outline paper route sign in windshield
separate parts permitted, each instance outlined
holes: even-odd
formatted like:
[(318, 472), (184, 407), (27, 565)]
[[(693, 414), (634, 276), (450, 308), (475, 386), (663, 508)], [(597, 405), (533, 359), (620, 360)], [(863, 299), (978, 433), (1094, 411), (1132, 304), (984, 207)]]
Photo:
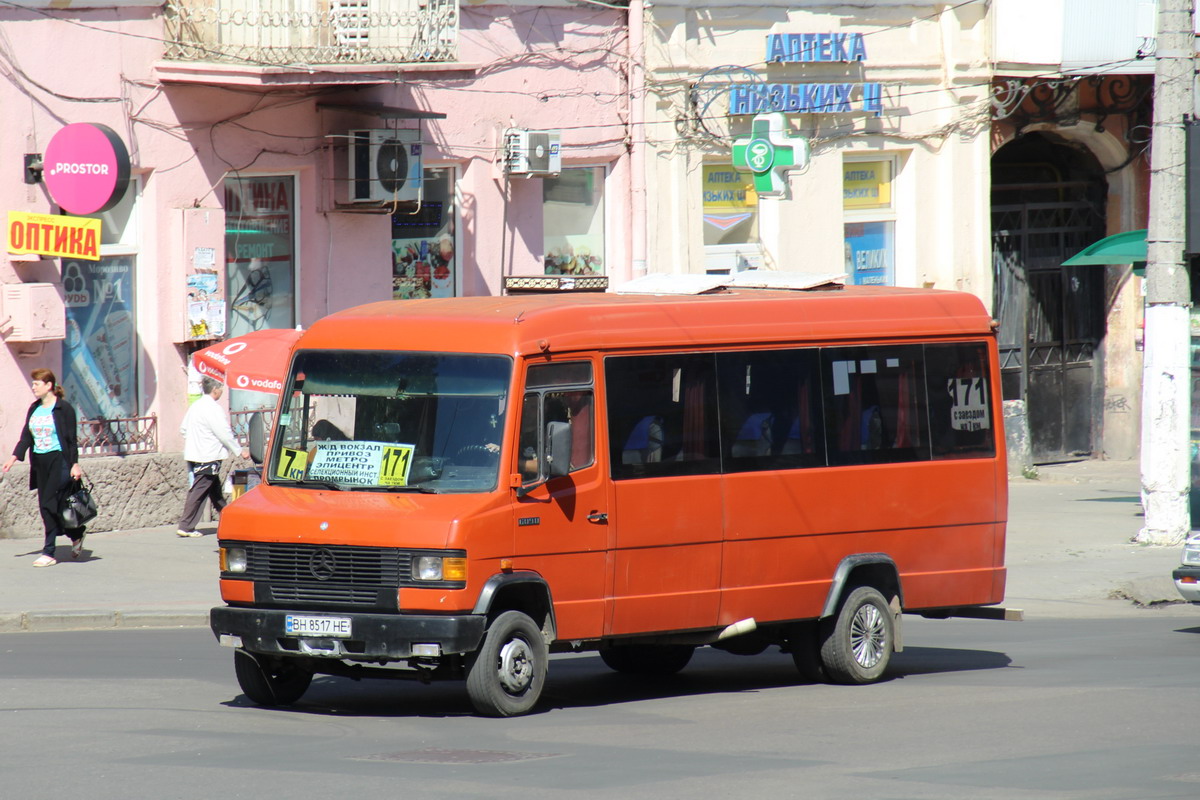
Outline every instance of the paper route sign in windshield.
[(408, 479), (415, 445), (364, 441), (345, 441), (341, 442), (322, 442), (318, 447), (309, 467), (307, 477), (313, 480), (333, 481), (339, 484), (360, 485), (406, 486)]

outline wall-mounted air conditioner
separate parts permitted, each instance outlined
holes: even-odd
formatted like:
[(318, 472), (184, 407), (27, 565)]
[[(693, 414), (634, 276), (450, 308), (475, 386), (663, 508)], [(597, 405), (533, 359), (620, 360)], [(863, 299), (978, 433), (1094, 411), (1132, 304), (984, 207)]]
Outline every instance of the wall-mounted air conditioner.
[(561, 172), (561, 132), (552, 130), (548, 131), (534, 131), (519, 129), (509, 129), (505, 134), (504, 162), (506, 172), (511, 175), (537, 176), (544, 175), (556, 175)]
[(349, 200), (353, 203), (390, 203), (414, 201), (418, 199), (423, 177), (422, 148), (419, 130), (368, 129), (349, 131)]

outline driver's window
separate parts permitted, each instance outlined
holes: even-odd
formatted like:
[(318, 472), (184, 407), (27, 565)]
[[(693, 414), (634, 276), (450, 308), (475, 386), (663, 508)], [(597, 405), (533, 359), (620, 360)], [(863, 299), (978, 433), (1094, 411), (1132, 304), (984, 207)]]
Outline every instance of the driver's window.
[(544, 453), (546, 424), (550, 422), (569, 422), (571, 426), (571, 440), (570, 471), (575, 471), (594, 464), (594, 407), (592, 385), (592, 370), (590, 362), (572, 362), (560, 364), (542, 364), (530, 366), (526, 382), (526, 393), (523, 404), (518, 448), (519, 468), (523, 484), (541, 478), (542, 459), (538, 457)]

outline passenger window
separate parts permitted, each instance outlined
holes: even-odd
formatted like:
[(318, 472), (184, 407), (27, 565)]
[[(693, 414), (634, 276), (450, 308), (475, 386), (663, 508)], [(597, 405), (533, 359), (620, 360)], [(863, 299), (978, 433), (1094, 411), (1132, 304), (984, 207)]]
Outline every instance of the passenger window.
[(613, 479), (717, 473), (721, 469), (716, 394), (716, 378), (713, 354), (683, 355), (610, 357), (605, 360), (611, 470)]
[(595, 460), (594, 439), (594, 399), (591, 364), (587, 362), (573, 362), (561, 364), (540, 364), (530, 366), (527, 375), (518, 446), (519, 469), (523, 483), (529, 483), (542, 478), (538, 454), (544, 452), (546, 424), (550, 422), (567, 422), (571, 423), (572, 441), (569, 470), (573, 472), (593, 464)]
[(805, 349), (725, 353), (717, 355), (722, 447), (725, 472), (785, 469), (825, 465), (825, 433), (822, 421), (819, 358), (818, 349)]
[(983, 342), (946, 345), (926, 345), (925, 352), (931, 442), (934, 459), (949, 459), (991, 457), (995, 454), (995, 410), (992, 406), (989, 382), (990, 371), (986, 346)]
[(875, 346), (824, 349), (822, 353), (822, 373), (826, 421), (826, 437), (830, 465), (899, 462), (930, 459), (930, 453), (926, 425), (925, 385), (921, 345), (905, 346)]

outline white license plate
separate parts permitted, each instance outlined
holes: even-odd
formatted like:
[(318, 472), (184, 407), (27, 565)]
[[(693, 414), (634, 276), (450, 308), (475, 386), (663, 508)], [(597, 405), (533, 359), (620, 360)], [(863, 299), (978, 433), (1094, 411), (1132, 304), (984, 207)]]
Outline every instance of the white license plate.
[(285, 615), (285, 635), (294, 636), (312, 636), (349, 637), (351, 633), (351, 618)]

